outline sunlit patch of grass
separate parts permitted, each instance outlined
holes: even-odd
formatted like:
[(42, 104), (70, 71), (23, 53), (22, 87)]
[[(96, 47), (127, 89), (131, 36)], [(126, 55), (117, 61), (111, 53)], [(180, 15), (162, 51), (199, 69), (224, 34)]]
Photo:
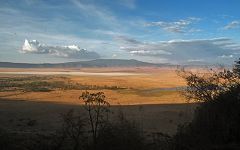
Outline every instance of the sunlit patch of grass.
[[(0, 76), (0, 83), (7, 83), (8, 85), (0, 84), (0, 97), (15, 99), (21, 99), (35, 101), (48, 101), (60, 103), (76, 104), (80, 103), (78, 99), (79, 95), (85, 90), (99, 92), (97, 91), (101, 91), (105, 93), (108, 98), (109, 102), (114, 105), (118, 105), (119, 104), (124, 105), (147, 104), (159, 104), (180, 103), (184, 103), (186, 102), (184, 98), (180, 93), (178, 87), (183, 87), (187, 84), (178, 76), (176, 74), (174, 70), (152, 70), (149, 74), (141, 76), (78, 76), (56, 75), (50, 75), (46, 76), (40, 75), (22, 75)], [(141, 70), (140, 73), (145, 73), (145, 70)], [(106, 69), (109, 73), (112, 70)]]

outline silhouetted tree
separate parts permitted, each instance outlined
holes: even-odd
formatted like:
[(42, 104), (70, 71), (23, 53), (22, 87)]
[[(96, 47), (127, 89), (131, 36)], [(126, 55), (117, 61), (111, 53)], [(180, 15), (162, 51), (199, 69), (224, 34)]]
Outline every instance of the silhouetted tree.
[(189, 124), (181, 125), (178, 130), (177, 134), (175, 135), (175, 139), (176, 145), (175, 149), (193, 150), (196, 149), (217, 149), (224, 148), (231, 149), (229, 148), (236, 149), (240, 148), (239, 142), (240, 144), (240, 130), (239, 126), (240, 122), (240, 99), (239, 95), (240, 91), (240, 85), (236, 87), (232, 87), (229, 91), (219, 94), (214, 100), (205, 102), (200, 104), (195, 113), (194, 118)]
[(98, 136), (98, 132), (101, 125), (104, 125), (104, 121), (105, 123), (108, 119), (108, 115), (109, 109), (110, 104), (104, 99), (106, 98), (104, 92), (90, 93), (87, 91), (85, 92), (83, 92), (81, 96), (79, 98), (83, 100), (85, 105), (84, 106), (85, 109), (88, 113), (88, 119), (90, 124), (93, 143), (94, 150), (96, 148)]
[(233, 71), (236, 75), (240, 76), (240, 58), (236, 61), (235, 62), (235, 63), (233, 67)]
[(189, 101), (190, 100), (194, 100), (198, 102), (204, 102), (209, 101), (215, 99), (215, 97), (224, 92), (228, 91), (233, 87), (234, 87), (240, 84), (240, 76), (237, 75), (235, 71), (231, 70), (224, 69), (221, 71), (215, 71), (211, 70), (210, 72), (204, 73), (197, 73), (197, 74), (190, 71), (187, 71), (183, 69), (177, 71), (178, 75), (179, 75), (184, 78), (187, 84), (187, 86), (183, 93)]
[(199, 74), (195, 74), (191, 72), (183, 70), (179, 72), (181, 76), (185, 78), (187, 83), (187, 87), (184, 93), (188, 98), (196, 101), (201, 102), (195, 112), (194, 119), (190, 123), (183, 125), (179, 126), (178, 132), (174, 137), (174, 149), (179, 150), (190, 150), (221, 149), (240, 149), (240, 130), (239, 126), (240, 122), (240, 78), (239, 74), (240, 66), (239, 60), (234, 66), (232, 70), (228, 69), (224, 69), (220, 71), (214, 71), (207, 73)]

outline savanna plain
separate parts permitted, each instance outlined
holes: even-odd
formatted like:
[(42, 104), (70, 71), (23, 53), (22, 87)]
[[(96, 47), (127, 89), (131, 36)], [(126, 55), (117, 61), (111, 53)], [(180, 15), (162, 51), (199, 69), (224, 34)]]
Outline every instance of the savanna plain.
[(144, 131), (149, 133), (158, 132), (165, 133), (170, 135), (175, 133), (179, 124), (182, 124), (191, 120), (193, 116), (194, 110), (197, 104), (189, 102), (185, 99), (181, 92), (186, 85), (184, 79), (177, 75), (175, 67), (145, 67), (107, 68), (102, 68), (60, 69), (62, 68), (54, 69), (26, 69), (0, 68), (0, 117), (1, 127), (7, 130), (15, 130), (18, 132), (50, 132), (57, 128), (61, 125), (61, 115), (71, 109), (84, 113), (83, 108), (84, 103), (79, 97), (84, 91), (95, 92), (104, 92), (106, 99), (111, 105), (111, 112), (110, 117), (115, 118), (118, 111), (122, 111), (128, 119), (135, 121)]

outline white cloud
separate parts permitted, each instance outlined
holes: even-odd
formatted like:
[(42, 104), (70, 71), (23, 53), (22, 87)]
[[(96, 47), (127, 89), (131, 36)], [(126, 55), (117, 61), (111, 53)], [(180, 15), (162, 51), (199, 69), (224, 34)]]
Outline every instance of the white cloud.
[(20, 51), (21, 53), (25, 53), (42, 54), (48, 54), (59, 57), (71, 58), (80, 59), (96, 59), (100, 57), (98, 53), (91, 51), (87, 51), (86, 49), (82, 49), (78, 46), (77, 45), (63, 46), (50, 46), (43, 44), (41, 44), (36, 40), (29, 41), (26, 39)]
[(203, 59), (190, 59), (186, 61), (190, 62), (203, 62), (205, 60)]
[[(128, 48), (127, 49), (131, 51), (128, 53), (142, 56), (148, 56), (157, 57), (165, 55), (170, 55), (172, 54), (168, 52), (161, 50), (163, 51), (159, 50), (155, 52), (155, 51), (146, 50), (142, 49), (141, 51), (141, 49)], [(123, 48), (122, 48), (123, 50), (127, 48)]]
[(234, 20), (236, 21), (233, 21), (228, 24), (223, 28), (227, 30), (230, 29), (235, 29), (240, 27), (240, 21)]
[(233, 58), (235, 56), (231, 55), (222, 55), (218, 57), (225, 58)]
[(161, 28), (166, 31), (174, 33), (180, 33), (193, 32), (197, 32), (195, 31), (199, 32), (200, 30), (201, 29), (196, 29), (190, 28), (191, 25), (201, 20), (200, 18), (190, 17), (189, 18), (171, 22), (161, 21), (153, 22), (144, 24), (146, 25), (144, 26), (156, 26)]
[(112, 58), (116, 58), (117, 56), (117, 54), (113, 54), (112, 57)]

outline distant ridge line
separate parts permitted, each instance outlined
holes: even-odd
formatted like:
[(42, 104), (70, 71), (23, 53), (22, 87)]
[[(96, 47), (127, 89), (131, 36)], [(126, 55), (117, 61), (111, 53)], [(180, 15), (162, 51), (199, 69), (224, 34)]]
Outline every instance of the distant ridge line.
[(176, 65), (166, 64), (158, 64), (140, 61), (133, 59), (95, 59), (97, 60), (81, 61), (74, 62), (56, 63), (40, 63), (36, 64), (32, 63), (23, 63), (5, 62), (0, 62), (0, 67), (5, 68), (73, 68), (92, 67), (157, 67), (170, 66), (174, 66)]

